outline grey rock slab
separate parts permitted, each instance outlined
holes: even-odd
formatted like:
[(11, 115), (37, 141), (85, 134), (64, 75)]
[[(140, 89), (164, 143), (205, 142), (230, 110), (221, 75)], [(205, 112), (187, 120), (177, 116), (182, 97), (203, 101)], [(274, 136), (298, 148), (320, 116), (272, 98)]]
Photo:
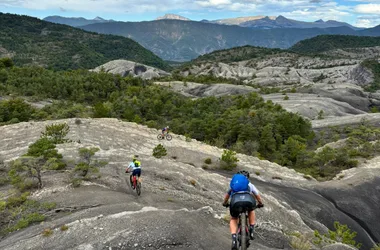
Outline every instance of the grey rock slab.
[(140, 77), (143, 79), (150, 79), (170, 75), (170, 73), (168, 73), (162, 70), (149, 66), (125, 60), (114, 60), (100, 66), (99, 66), (92, 70), (92, 71), (96, 72), (100, 72), (102, 70), (113, 74), (117, 74), (122, 76), (125, 77), (125, 76)]

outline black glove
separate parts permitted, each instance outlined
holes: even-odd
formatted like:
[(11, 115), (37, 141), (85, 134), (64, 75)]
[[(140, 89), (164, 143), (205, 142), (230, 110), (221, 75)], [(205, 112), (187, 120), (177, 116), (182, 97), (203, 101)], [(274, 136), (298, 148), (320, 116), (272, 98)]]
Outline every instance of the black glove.
[(260, 208), (264, 207), (264, 204), (258, 204), (257, 207)]
[(225, 203), (224, 201), (222, 205), (225, 207), (229, 207), (229, 203), (227, 202)]

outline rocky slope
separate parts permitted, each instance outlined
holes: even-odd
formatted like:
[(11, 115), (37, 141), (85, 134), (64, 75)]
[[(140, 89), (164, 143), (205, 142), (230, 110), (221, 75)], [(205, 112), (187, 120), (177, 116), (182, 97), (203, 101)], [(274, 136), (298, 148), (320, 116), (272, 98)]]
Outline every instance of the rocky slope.
[[(201, 57), (188, 66), (183, 68), (181, 72), (183, 76), (194, 76), (211, 75), (217, 77), (241, 80), (245, 84), (255, 88), (244, 87), (245, 91), (257, 91), (257, 88), (277, 88), (277, 92), (287, 91), (288, 98), (281, 94), (262, 95), (266, 99), (279, 103), (289, 111), (298, 112), (304, 116), (313, 119), (317, 118), (317, 114), (322, 110), (326, 117), (333, 117), (368, 113), (372, 107), (380, 107), (380, 94), (366, 92), (364, 88), (370, 86), (374, 80), (373, 72), (361, 65), (363, 59), (377, 58), (379, 51), (377, 47), (357, 49), (344, 49), (326, 52), (324, 56), (303, 56), (292, 53), (273, 51), (273, 55), (268, 51), (258, 52), (256, 57), (252, 56), (252, 59), (230, 63), (227, 59), (235, 54), (239, 56), (239, 49), (216, 52), (207, 57)], [(197, 91), (191, 91), (189, 85), (185, 93), (200, 96)], [(226, 62), (214, 62), (212, 58), (217, 58)], [(215, 86), (208, 86), (207, 89), (218, 88)], [(327, 55), (336, 55), (335, 59)], [(232, 90), (226, 94), (235, 94)], [(238, 89), (243, 87), (230, 87)], [(237, 93), (243, 93), (239, 89)], [(241, 50), (247, 49), (242, 46)], [(194, 89), (202, 88), (198, 86)]]
[[(67, 172), (47, 172), (43, 174), (44, 188), (32, 194), (33, 199), (56, 202), (60, 208), (76, 207), (72, 213), (57, 213), (48, 221), (11, 234), (0, 241), (0, 249), (186, 249), (230, 249), (230, 238), (227, 224), (222, 218), (227, 211), (220, 204), (231, 173), (202, 170), (204, 158), (211, 158), (213, 163), (210, 167), (218, 164), (222, 150), (196, 141), (187, 142), (183, 136), (173, 135), (173, 141), (160, 141), (156, 140), (157, 130), (113, 119), (83, 119), (79, 122), (72, 119), (58, 122), (66, 122), (71, 126), (68, 137), (74, 141), (57, 146), (66, 161), (77, 161), (77, 148), (94, 146), (100, 148), (98, 159), (108, 161), (107, 166), (101, 169), (101, 180), (90, 181), (75, 189), (69, 185)], [(380, 182), (374, 177), (380, 173), (379, 163), (372, 162), (371, 168), (364, 166), (340, 181), (332, 181), (321, 185), (313, 180), (308, 180), (294, 171), (253, 157), (239, 154), (239, 168), (243, 167), (253, 173), (261, 173), (251, 179), (261, 190), (266, 207), (257, 211), (257, 239), (253, 243), (253, 249), (289, 249), (289, 236), (292, 232), (311, 233), (315, 228), (323, 232), (336, 220), (349, 225), (351, 229), (358, 232), (357, 240), (364, 242), (363, 249), (372, 248), (373, 240), (380, 241), (380, 231), (373, 221), (380, 216), (378, 209), (380, 202), (374, 198), (370, 204), (363, 203), (369, 197), (373, 197)], [(56, 121), (47, 122), (30, 122), (0, 127), (0, 158), (7, 162), (20, 156), (26, 152), (28, 145), (37, 139), (46, 125)], [(138, 154), (143, 166), (143, 188), (141, 197), (136, 197), (134, 192), (126, 184), (126, 175), (124, 170), (133, 154)], [(168, 156), (158, 160), (151, 156), (152, 150), (158, 143), (162, 143), (168, 150)], [(40, 234), (44, 228), (53, 228), (53, 234), (49, 237), (44, 237)], [(342, 245), (336, 245), (326, 249), (352, 249)], [(69, 228), (67, 232), (60, 231), (59, 227), (65, 223)], [(367, 187), (364, 195), (361, 187)], [(361, 212), (365, 204), (365, 215)]]
[(170, 73), (168, 73), (162, 70), (156, 68), (141, 64), (136, 63), (131, 61), (123, 60), (114, 60), (97, 67), (91, 71), (98, 72), (102, 70), (109, 73), (121, 75), (123, 77), (129, 76), (136, 77), (140, 77), (143, 79), (149, 79), (161, 77), (170, 75)]

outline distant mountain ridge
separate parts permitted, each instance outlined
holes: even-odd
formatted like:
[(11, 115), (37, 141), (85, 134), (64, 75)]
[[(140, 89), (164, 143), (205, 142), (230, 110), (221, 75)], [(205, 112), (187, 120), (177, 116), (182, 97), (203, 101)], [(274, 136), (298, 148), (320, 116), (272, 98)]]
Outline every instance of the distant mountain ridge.
[(355, 30), (346, 26), (327, 28), (303, 28), (305, 29), (292, 28), (255, 29), (233, 25), (223, 25), (206, 22), (171, 20), (170, 19), (145, 22), (125, 22), (103, 23), (89, 25), (81, 27), (86, 30), (99, 33), (119, 35), (131, 38), (150, 50), (160, 57), (166, 60), (177, 61), (188, 61), (202, 55), (218, 50), (247, 45), (258, 46), (272, 48), (288, 48), (302, 40), (325, 34), (357, 35), (362, 36), (375, 36), (380, 35), (380, 31), (374, 28), (370, 30), (371, 34), (367, 34), (365, 30)]
[[(261, 29), (286, 28), (326, 28), (339, 27), (343, 26), (351, 28), (355, 30), (362, 29), (351, 25), (347, 23), (333, 20), (324, 21), (321, 19), (314, 22), (299, 21), (297, 20), (289, 19), (281, 15), (279, 16), (250, 16), (231, 18), (211, 20), (202, 20), (199, 22), (211, 23), (225, 25), (235, 25), (252, 28)], [(73, 26), (75, 27), (88, 25), (96, 23), (117, 22), (114, 20), (106, 20), (100, 17), (97, 17), (93, 19), (87, 19), (80, 17), (72, 17), (50, 16), (43, 19), (43, 20)], [(158, 17), (154, 20), (174, 20), (191, 21), (191, 19), (185, 17), (180, 15), (168, 13), (163, 16)]]
[(163, 20), (167, 19), (172, 20), (178, 20), (189, 21), (191, 20), (187, 18), (179, 15), (173, 14), (165, 14), (164, 16), (158, 17), (157, 16), (156, 20)]
[(345, 26), (356, 30), (361, 29), (344, 22), (340, 22), (332, 20), (326, 21), (326, 22), (320, 19), (314, 22), (308, 22), (293, 20), (280, 15), (275, 18), (269, 17), (267, 16), (263, 18), (254, 20), (250, 20), (239, 24), (240, 26), (245, 27), (264, 29), (283, 28), (325, 28), (340, 27)]
[(113, 22), (115, 21), (113, 20), (107, 20), (102, 18), (98, 16), (96, 18), (92, 19), (86, 19), (82, 17), (71, 17), (53, 16), (50, 16), (46, 17), (42, 20), (54, 23), (67, 25), (75, 27), (81, 26), (98, 23)]

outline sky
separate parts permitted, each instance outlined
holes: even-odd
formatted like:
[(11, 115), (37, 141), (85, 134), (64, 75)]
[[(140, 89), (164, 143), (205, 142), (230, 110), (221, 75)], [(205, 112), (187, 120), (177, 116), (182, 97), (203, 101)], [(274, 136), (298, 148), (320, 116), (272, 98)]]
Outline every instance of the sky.
[(113, 19), (119, 21), (141, 21), (152, 20), (167, 13), (171, 13), (181, 15), (194, 20), (200, 20), (204, 19), (211, 20), (248, 16), (275, 16), (282, 15), (288, 18), (302, 21), (331, 20), (343, 21), (359, 27), (372, 27), (380, 24), (380, 0), (351, 0), (353, 1), (333, 0), (0, 0), (0, 12), (22, 14), (42, 18), (52, 15), (56, 15), (68, 17), (82, 17), (91, 19), (97, 16), (107, 19)]

